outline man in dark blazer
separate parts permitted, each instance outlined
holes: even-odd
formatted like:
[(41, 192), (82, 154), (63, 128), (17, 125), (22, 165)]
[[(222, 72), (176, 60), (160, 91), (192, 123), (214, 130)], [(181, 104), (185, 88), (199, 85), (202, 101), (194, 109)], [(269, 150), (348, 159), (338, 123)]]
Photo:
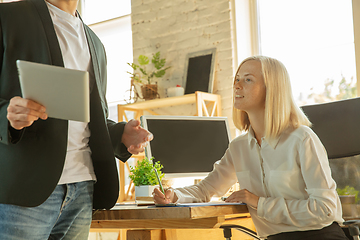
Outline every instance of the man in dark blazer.
[[(97, 181), (58, 185), (59, 180), (62, 175), (67, 152), (68, 130), (69, 121), (52, 118), (48, 118), (45, 107), (28, 99), (22, 98), (16, 65), (16, 59), (64, 67), (64, 49), (61, 49), (58, 36), (48, 8), (49, 3), (60, 11), (78, 18), (76, 9), (79, 0), (26, 0), (17, 2), (0, 4), (0, 239), (87, 239), (92, 209), (110, 209), (117, 201), (119, 190), (119, 182), (115, 156), (125, 162), (133, 154), (142, 152), (145, 146), (152, 138), (151, 134), (139, 126), (139, 121), (133, 120), (127, 123), (115, 123), (107, 118), (107, 105), (105, 97), (106, 87), (106, 60), (104, 48), (97, 36), (83, 23), (83, 27), (90, 55), (89, 65), (90, 73), (90, 122), (88, 126), (90, 134), (88, 146), (91, 151), (91, 160)], [(81, 196), (87, 196), (80, 200)]]

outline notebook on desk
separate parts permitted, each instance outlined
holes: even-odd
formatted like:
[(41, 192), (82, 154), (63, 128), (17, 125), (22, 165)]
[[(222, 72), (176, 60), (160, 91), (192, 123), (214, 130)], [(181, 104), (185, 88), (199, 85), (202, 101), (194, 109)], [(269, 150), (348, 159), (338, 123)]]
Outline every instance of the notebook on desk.
[(160, 207), (193, 207), (210, 206), (218, 206), (235, 205), (246, 205), (245, 203), (235, 202), (201, 202), (199, 203), (179, 203), (161, 204), (155, 204), (155, 206)]

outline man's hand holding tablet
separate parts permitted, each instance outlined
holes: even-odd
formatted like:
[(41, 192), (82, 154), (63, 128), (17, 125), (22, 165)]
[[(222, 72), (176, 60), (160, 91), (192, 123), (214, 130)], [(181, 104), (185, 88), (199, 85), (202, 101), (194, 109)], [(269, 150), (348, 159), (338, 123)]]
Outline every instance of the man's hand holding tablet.
[(31, 100), (25, 99), (17, 96), (11, 99), (7, 109), (7, 118), (10, 124), (14, 129), (19, 130), (23, 129), (24, 127), (28, 127), (32, 125), (34, 121), (38, 120), (39, 118), (43, 120), (47, 120), (46, 108), (40, 104), (37, 103)]

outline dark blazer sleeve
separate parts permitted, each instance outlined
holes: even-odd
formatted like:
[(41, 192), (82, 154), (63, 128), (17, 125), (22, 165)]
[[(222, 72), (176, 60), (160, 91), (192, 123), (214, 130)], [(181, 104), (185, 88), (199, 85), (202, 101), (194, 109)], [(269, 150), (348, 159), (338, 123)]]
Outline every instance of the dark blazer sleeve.
[(131, 153), (128, 152), (126, 147), (121, 141), (122, 136), (126, 122), (124, 122), (116, 123), (111, 120), (108, 119), (108, 123), (107, 123), (111, 140), (113, 146), (114, 152), (116, 157), (122, 161), (125, 162), (131, 157)]
[[(0, 98), (0, 143), (7, 144), (8, 144), (8, 127), (7, 112), (7, 108), (9, 103), (10, 102), (2, 98)], [(4, 49), (3, 46), (3, 39), (1, 23), (1, 18), (0, 21), (0, 65), (1, 67), (2, 66)], [(2, 68), (0, 67), (0, 76), (2, 72)], [(0, 92), (1, 90), (3, 88), (0, 88)]]
[(0, 99), (0, 144), (4, 144), (8, 145), (11, 140), (10, 138), (9, 127), (9, 123), (7, 119), (7, 108), (9, 103), (10, 102), (4, 99)]
[[(7, 108), (9, 104), (9, 100), (1, 98), (0, 99), (0, 143), (5, 144), (14, 143), (18, 142), (21, 137), (22, 130), (18, 131), (10, 127), (9, 124), (7, 117)], [(0, 20), (0, 66), (2, 66), (3, 61), (4, 49), (3, 34), (1, 24), (1, 18)], [(1, 67), (0, 70), (0, 74), (1, 76), (2, 71)], [(3, 88), (0, 87), (0, 89), (5, 89)], [(3, 95), (1, 94), (0, 94), (1, 97)], [(1, 87), (1, 82), (0, 85)]]

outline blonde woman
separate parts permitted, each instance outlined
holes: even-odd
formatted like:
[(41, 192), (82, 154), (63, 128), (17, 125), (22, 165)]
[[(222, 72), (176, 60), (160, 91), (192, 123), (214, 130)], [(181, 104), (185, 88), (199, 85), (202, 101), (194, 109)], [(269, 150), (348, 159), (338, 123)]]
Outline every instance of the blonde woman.
[(222, 195), (238, 180), (241, 190), (234, 193), (228, 197), (227, 202), (243, 202), (247, 204), (258, 234), (262, 238), (271, 240), (288, 239), (294, 240), (299, 239), (347, 239), (339, 225), (343, 221), (340, 202), (336, 190), (336, 182), (332, 179), (326, 151), (317, 136), (309, 127), (311, 123), (295, 103), (292, 95), (289, 76), (286, 69), (282, 63), (275, 59), (263, 56), (256, 56), (245, 59), (240, 65), (234, 79), (234, 86), (233, 119), (236, 127), (245, 133), (232, 141), (222, 159), (214, 164), (214, 170), (202, 181), (196, 185), (175, 189), (168, 189), (164, 196), (157, 188), (154, 192), (154, 202), (163, 204), (174, 202), (206, 202), (215, 194)]

